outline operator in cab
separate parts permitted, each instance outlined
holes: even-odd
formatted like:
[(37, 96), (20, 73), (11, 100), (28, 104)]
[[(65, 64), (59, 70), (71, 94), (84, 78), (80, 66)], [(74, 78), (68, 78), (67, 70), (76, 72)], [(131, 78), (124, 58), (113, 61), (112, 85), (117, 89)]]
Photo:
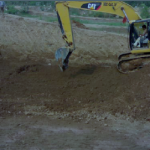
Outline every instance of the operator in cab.
[(143, 35), (142, 33), (139, 38), (138, 38), (134, 44), (134, 47), (136, 47), (140, 48), (142, 43), (146, 43), (148, 40), (148, 31), (146, 25), (143, 25), (142, 27), (143, 31)]

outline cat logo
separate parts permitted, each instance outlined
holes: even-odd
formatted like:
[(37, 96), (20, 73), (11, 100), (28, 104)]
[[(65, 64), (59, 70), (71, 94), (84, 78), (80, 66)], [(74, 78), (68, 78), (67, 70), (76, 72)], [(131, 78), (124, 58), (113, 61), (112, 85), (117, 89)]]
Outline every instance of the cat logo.
[(93, 4), (89, 3), (88, 5), (88, 9), (95, 10), (96, 8), (96, 4)]
[(94, 3), (86, 3), (81, 6), (81, 8), (93, 10), (99, 10), (101, 7), (101, 3), (100, 2), (96, 2)]

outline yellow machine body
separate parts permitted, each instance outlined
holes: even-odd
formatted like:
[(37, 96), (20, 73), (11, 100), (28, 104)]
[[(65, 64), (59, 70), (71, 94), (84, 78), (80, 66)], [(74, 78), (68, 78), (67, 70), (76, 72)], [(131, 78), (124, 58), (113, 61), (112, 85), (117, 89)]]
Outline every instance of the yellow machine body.
[[(74, 42), (72, 29), (69, 12), (69, 8), (73, 8), (85, 10), (100, 12), (108, 13), (117, 15), (127, 20), (129, 24), (130, 29), (129, 34), (130, 53), (131, 54), (141, 54), (150, 53), (149, 42), (148, 43), (146, 48), (138, 49), (132, 47), (133, 42), (136, 38), (133, 39), (132, 34), (133, 30), (133, 26), (135, 26), (134, 28), (138, 28), (139, 32), (142, 32), (141, 27), (141, 25), (146, 23), (149, 30), (149, 38), (147, 39), (150, 39), (150, 19), (148, 20), (149, 19), (142, 20), (140, 16), (135, 10), (133, 7), (124, 2), (120, 1), (58, 1), (56, 3), (56, 10), (60, 27), (62, 32), (63, 36), (62, 36), (66, 43), (66, 49), (69, 50), (69, 52), (65, 59), (64, 60), (65, 67), (64, 68), (69, 65), (68, 64), (69, 58), (71, 54), (75, 49), (75, 44)], [(57, 54), (58, 54), (62, 53), (62, 49), (59, 49)], [(138, 36), (139, 36), (139, 33), (134, 34)], [(132, 31), (131, 29), (132, 26)], [(63, 48), (64, 49), (65, 51), (65, 48)]]

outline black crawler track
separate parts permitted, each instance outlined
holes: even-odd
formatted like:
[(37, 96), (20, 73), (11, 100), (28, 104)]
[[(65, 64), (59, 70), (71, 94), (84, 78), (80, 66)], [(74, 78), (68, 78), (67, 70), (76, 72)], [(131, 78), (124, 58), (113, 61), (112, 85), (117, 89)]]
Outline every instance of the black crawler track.
[[(121, 54), (118, 58), (119, 62), (117, 66), (118, 71), (122, 73), (126, 73), (133, 72), (142, 68), (143, 68), (144, 65), (143, 60), (148, 59), (150, 59), (150, 53), (136, 54), (128, 53), (124, 53), (126, 54)], [(130, 69), (124, 69), (122, 68), (122, 64), (126, 63), (130, 63), (132, 62), (132, 70), (129, 66)], [(136, 63), (136, 62), (133, 63), (133, 61), (135, 61), (137, 60), (141, 60), (140, 63)]]

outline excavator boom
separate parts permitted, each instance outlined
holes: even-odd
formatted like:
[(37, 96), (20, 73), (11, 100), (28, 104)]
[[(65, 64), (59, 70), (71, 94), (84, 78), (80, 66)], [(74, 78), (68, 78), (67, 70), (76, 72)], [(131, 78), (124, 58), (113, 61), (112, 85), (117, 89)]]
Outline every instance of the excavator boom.
[(69, 1), (65, 2), (56, 2), (56, 10), (57, 12), (60, 25), (63, 36), (63, 38), (66, 42), (70, 49), (74, 50), (75, 49), (75, 45), (73, 39), (73, 35), (72, 30), (69, 13), (69, 8), (75, 8), (85, 10), (95, 11), (99, 12), (103, 12), (117, 15), (124, 18), (125, 17), (129, 20), (127, 21), (136, 20), (140, 20), (141, 18), (135, 10), (129, 5), (123, 2), (117, 1), (113, 1), (109, 2), (105, 1), (97, 1), (93, 2), (87, 1)]

